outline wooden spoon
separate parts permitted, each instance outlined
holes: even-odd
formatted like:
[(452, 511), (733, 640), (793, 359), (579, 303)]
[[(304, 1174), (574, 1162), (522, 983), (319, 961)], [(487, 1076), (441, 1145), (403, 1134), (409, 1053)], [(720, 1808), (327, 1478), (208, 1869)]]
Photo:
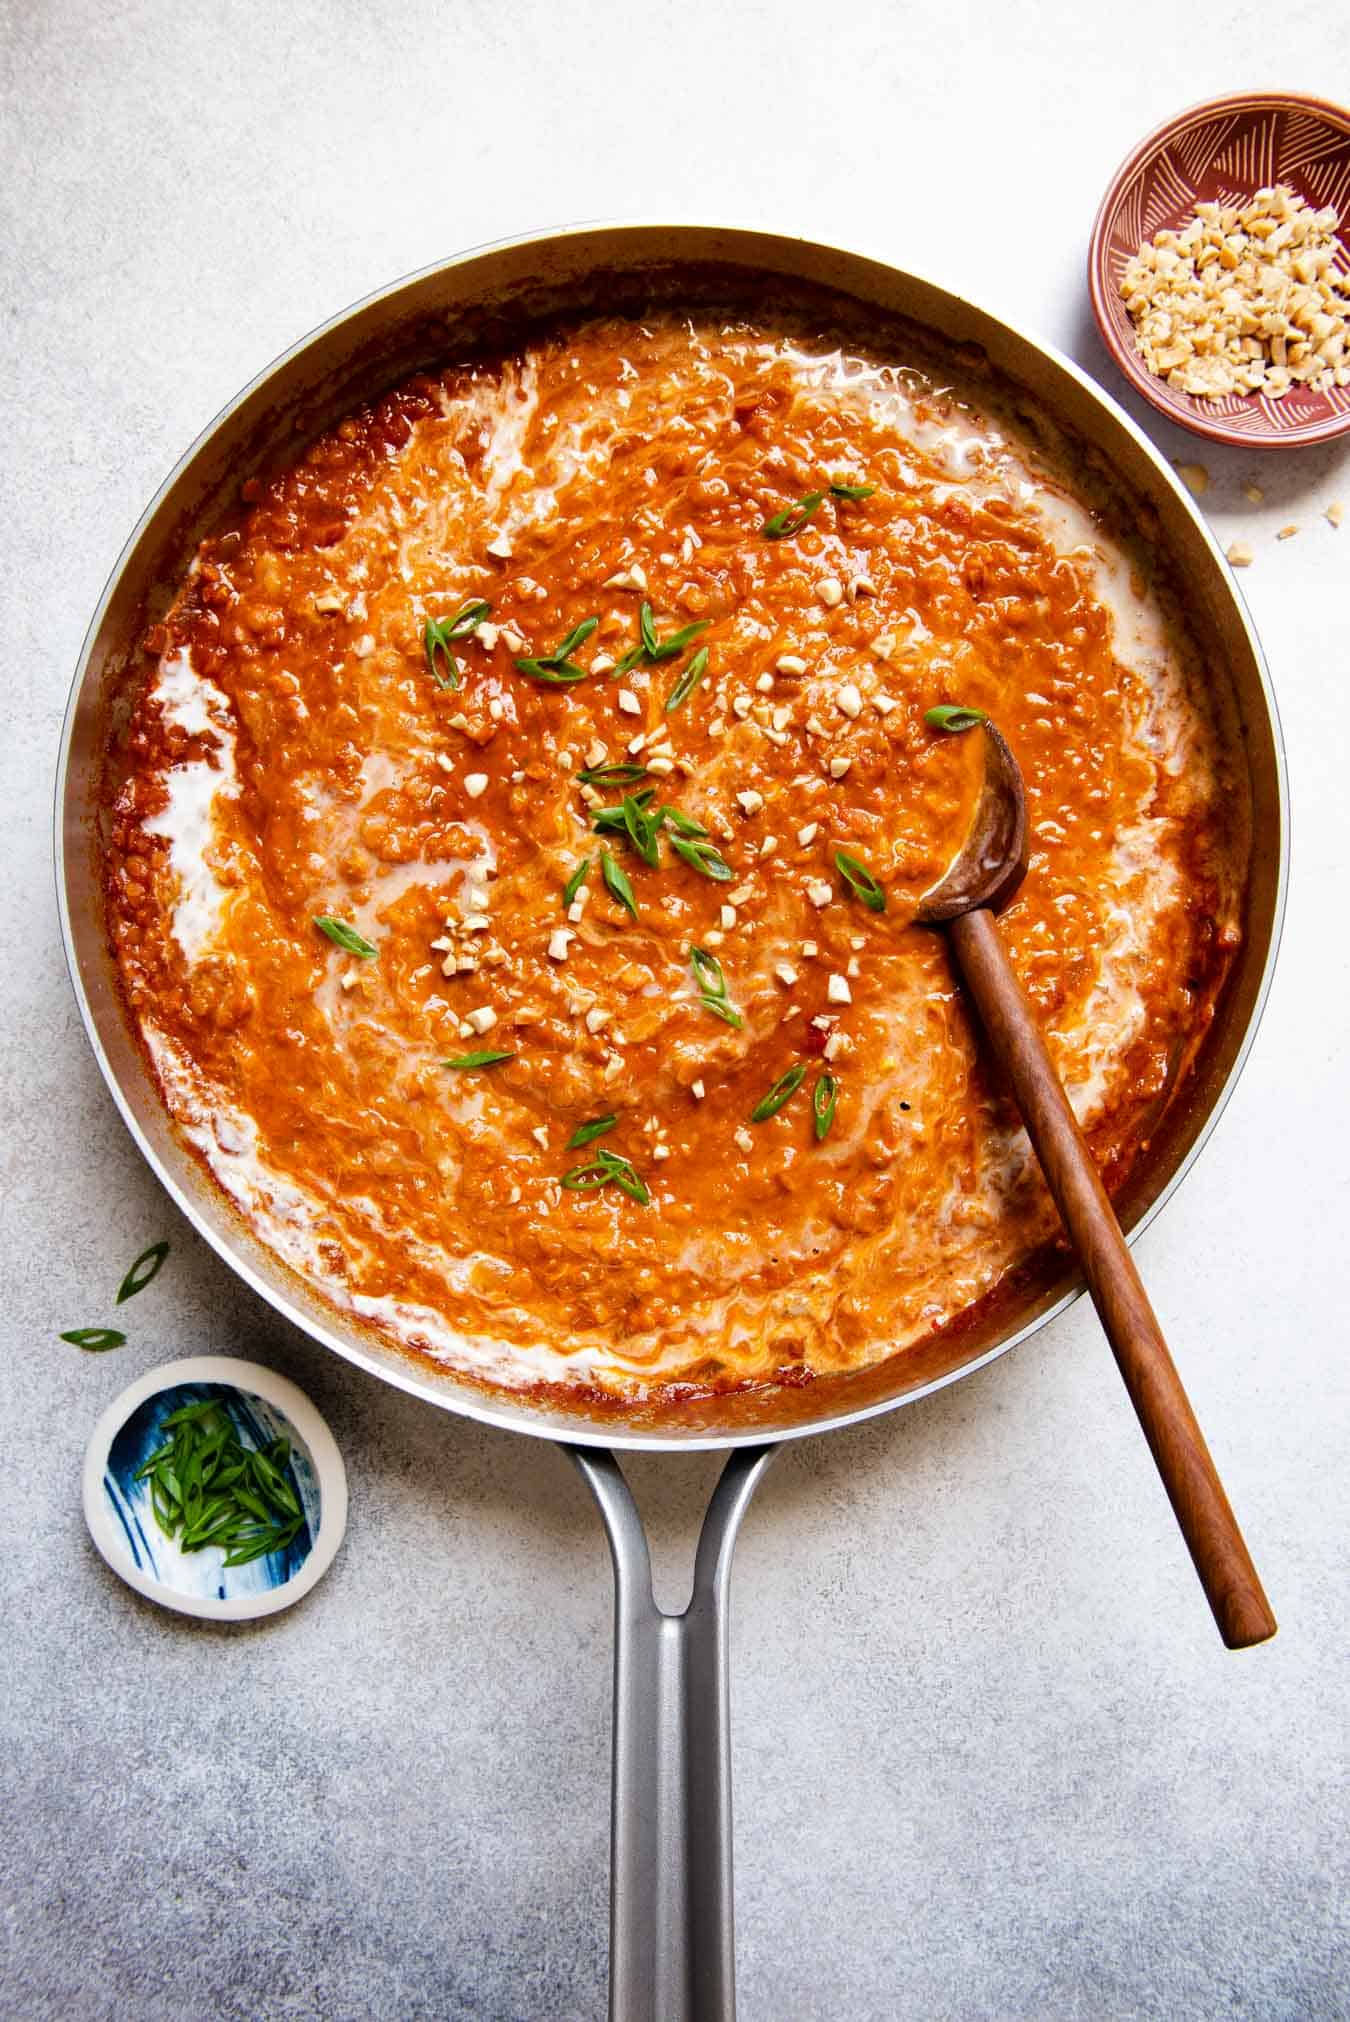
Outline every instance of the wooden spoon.
[(966, 843), (950, 870), (921, 900), (918, 919), (944, 928), (995, 1057), (1014, 1092), (1044, 1176), (1076, 1249), (1086, 1281), (1224, 1642), (1230, 1648), (1250, 1647), (1275, 1635), (1276, 1622), (1106, 1192), (995, 926), (994, 913), (1012, 897), (1027, 871), (1026, 795), (1017, 762), (999, 730), (985, 720), (986, 766), (982, 792)]

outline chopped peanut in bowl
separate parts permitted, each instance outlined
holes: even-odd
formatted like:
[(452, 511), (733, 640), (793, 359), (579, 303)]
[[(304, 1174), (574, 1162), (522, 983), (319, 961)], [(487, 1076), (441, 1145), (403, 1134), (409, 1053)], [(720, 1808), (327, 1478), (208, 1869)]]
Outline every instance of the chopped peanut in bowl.
[(1119, 288), (1134, 327), (1136, 346), (1148, 370), (1179, 391), (1214, 401), (1256, 391), (1278, 400), (1300, 385), (1319, 393), (1350, 384), (1350, 273), (1338, 259), (1338, 215), (1333, 208), (1314, 210), (1285, 184), (1260, 189), (1244, 207), (1201, 202), (1183, 228), (1158, 231), (1127, 264)]

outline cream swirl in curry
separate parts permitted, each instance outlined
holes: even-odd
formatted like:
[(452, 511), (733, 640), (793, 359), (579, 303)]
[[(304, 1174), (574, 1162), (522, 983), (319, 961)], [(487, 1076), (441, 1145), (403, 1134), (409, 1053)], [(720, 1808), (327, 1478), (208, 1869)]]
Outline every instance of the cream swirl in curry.
[(635, 1398), (807, 1378), (871, 1364), (955, 1321), (1054, 1233), (1054, 1215), (1014, 1113), (987, 1074), (940, 935), (913, 924), (917, 901), (959, 848), (978, 785), (982, 739), (931, 727), (934, 705), (963, 704), (994, 715), (1025, 772), (1033, 837), (1030, 876), (1003, 921), (1009, 947), (1109, 1183), (1120, 1179), (1207, 1024), (1235, 936), (1244, 867), (1241, 796), (1228, 776), (1202, 667), (1084, 478), (1069, 478), (1039, 437), (917, 356), (818, 324), (668, 312), (547, 329), (519, 349), (421, 377), (344, 421), (281, 474), (248, 481), (236, 523), (201, 547), (165, 624), (112, 764), (109, 920), (126, 999), (177, 1125), (266, 1243), (333, 1301), (407, 1347), (491, 1384)]

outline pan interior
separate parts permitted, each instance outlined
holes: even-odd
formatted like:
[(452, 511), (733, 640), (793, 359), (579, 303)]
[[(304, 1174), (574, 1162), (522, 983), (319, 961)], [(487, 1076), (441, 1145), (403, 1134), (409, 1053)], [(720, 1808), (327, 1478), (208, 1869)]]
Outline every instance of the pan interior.
[(342, 1318), (258, 1244), (175, 1138), (125, 1025), (105, 954), (99, 895), (98, 770), (116, 700), (145, 624), (157, 614), (200, 533), (218, 524), (238, 472), (294, 453), (297, 425), (308, 436), (360, 400), (448, 352), (470, 332), (479, 341), (583, 301), (612, 303), (657, 284), (686, 300), (778, 276), (842, 289), (855, 300), (912, 320), (950, 344), (971, 345), (1112, 469), (1113, 479), (1204, 617), (1230, 687), (1255, 815), (1256, 848), (1246, 898), (1243, 942), (1219, 1011), (1181, 1098), (1166, 1110), (1121, 1199), (1126, 1226), (1137, 1226), (1180, 1174), (1217, 1110), (1251, 1033), (1272, 951), (1282, 880), (1282, 789), (1277, 738), (1258, 653), (1207, 535), (1157, 458), (1125, 421), (1071, 369), (968, 306), (866, 260), (756, 235), (626, 229), (572, 234), (480, 254), (401, 285), (316, 334), (246, 392), (186, 459), (136, 533), (93, 626), (67, 726), (62, 832), (67, 932), (90, 1031), (113, 1090), (157, 1170), (208, 1237), (272, 1302), (338, 1350), (408, 1388), (493, 1421), (571, 1438), (683, 1443), (783, 1436), (887, 1407), (975, 1366), (1045, 1319), (1070, 1292), (1062, 1257), (1049, 1252), (942, 1333), (855, 1376), (721, 1397), (671, 1398), (639, 1412), (541, 1397), (525, 1403), (428, 1368)]

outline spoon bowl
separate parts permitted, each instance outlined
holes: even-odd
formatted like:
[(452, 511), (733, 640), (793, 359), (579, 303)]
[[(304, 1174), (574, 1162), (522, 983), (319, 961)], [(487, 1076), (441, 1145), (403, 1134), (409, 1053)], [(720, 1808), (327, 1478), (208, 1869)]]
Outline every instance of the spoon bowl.
[(1012, 899), (1027, 873), (1028, 839), (1025, 791), (1018, 763), (1000, 730), (986, 717), (980, 725), (985, 745), (985, 766), (980, 796), (962, 849), (942, 878), (922, 896), (917, 917), (922, 924), (943, 925), (977, 906), (997, 913)]

